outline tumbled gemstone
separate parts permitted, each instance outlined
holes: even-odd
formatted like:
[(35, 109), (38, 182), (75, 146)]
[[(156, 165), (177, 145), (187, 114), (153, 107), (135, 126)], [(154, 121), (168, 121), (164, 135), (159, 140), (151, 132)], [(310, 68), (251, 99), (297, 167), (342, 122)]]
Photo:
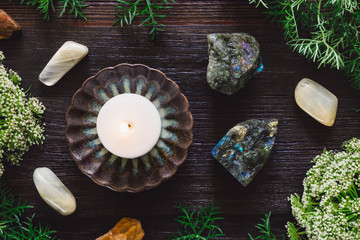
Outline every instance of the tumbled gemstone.
[(249, 184), (264, 165), (269, 157), (270, 153), (275, 141), (275, 135), (277, 131), (278, 120), (274, 119), (261, 120), (255, 119), (251, 119), (240, 123), (230, 129), (214, 148), (211, 152), (214, 158), (218, 160), (245, 188)]
[(65, 185), (61, 181), (50, 169), (45, 167), (41, 167), (36, 169), (33, 174), (33, 180), (36, 187), (40, 195), (45, 202), (51, 207), (58, 212), (63, 215), (69, 215), (76, 210), (76, 201), (73, 195)]
[(4, 11), (5, 10), (0, 9), (0, 39), (10, 39), (13, 34), (13, 32), (21, 30), (21, 28), (19, 24), (10, 16)]
[(207, 69), (207, 81), (210, 87), (215, 90), (228, 95), (232, 95), (245, 86), (248, 81), (255, 73), (259, 72), (264, 68), (261, 62), (259, 45), (255, 38), (248, 34), (244, 33), (225, 33), (223, 34), (211, 34), (207, 35), (208, 42), (209, 62)]
[(95, 239), (97, 240), (142, 240), (145, 234), (142, 228), (141, 223), (139, 220), (126, 217), (127, 218), (122, 218), (110, 231), (102, 236), (101, 236)]
[(88, 54), (88, 48), (81, 44), (71, 41), (66, 41), (60, 48), (50, 60), (42, 71), (39, 76), (39, 80), (47, 86), (51, 86), (55, 84), (70, 70)]
[(299, 107), (316, 120), (322, 124), (326, 126), (330, 127), (334, 124), (336, 116), (337, 111), (338, 101), (337, 97), (325, 88), (317, 83), (307, 78), (305, 78), (300, 81), (296, 87), (295, 92), (295, 100)]

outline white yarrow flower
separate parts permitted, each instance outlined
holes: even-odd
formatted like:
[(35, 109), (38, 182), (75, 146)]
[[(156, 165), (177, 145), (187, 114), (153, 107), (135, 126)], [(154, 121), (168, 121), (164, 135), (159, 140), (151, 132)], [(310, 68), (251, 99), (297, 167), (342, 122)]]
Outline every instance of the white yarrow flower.
[(305, 236), (309, 239), (360, 240), (360, 155), (360, 140), (354, 138), (344, 143), (344, 147), (345, 151), (335, 153), (331, 151), (325, 151), (320, 155), (315, 157), (313, 161), (315, 164), (307, 173), (307, 177), (303, 180), (304, 190), (302, 197), (296, 194), (292, 195), (289, 199), (292, 207), (292, 213), (296, 220), (296, 224), (289, 223), (286, 225), (290, 239), (300, 239)]
[(27, 150), (28, 152), (30, 146), (36, 144), (41, 144), (45, 138), (43, 134), (44, 130), (44, 126), (41, 121), (41, 117), (45, 110), (45, 108), (35, 97), (28, 98), (28, 97), (20, 86), (21, 79), (17, 73), (12, 70), (7, 70), (1, 63), (4, 58), (3, 54), (0, 50), (0, 133), (0, 178), (4, 171), (4, 167), (2, 162), (7, 162), (13, 165), (19, 165), (23, 155)]

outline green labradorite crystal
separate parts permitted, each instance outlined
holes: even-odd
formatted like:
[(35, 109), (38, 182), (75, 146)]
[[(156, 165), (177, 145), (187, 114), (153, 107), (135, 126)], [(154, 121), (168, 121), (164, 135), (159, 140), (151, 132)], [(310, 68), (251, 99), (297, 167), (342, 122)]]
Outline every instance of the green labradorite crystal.
[(244, 33), (232, 33), (230, 34), (211, 34), (207, 35), (209, 56), (209, 63), (207, 69), (207, 80), (210, 87), (215, 90), (228, 95), (231, 95), (235, 93), (240, 89), (244, 87), (248, 80), (256, 73), (262, 71), (263, 67), (260, 55), (259, 45), (255, 38), (248, 34)]
[(272, 148), (274, 144), (277, 131), (278, 119), (268, 119), (264, 120), (252, 119), (240, 123), (230, 129), (214, 148), (211, 153), (215, 159), (217, 159), (241, 184), (245, 187), (249, 184), (264, 165), (269, 157)]

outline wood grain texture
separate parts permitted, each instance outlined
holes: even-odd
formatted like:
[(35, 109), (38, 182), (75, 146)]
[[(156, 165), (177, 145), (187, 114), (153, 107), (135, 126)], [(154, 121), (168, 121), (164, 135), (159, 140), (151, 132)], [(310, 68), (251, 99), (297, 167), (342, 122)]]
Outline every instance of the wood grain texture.
[[(68, 14), (59, 20), (55, 14), (50, 22), (43, 21), (34, 8), (19, 5), (17, 1), (1, 1), (0, 6), (22, 26), (22, 32), (11, 39), (0, 41), (0, 48), (6, 56), (5, 65), (17, 71), (23, 79), (22, 86), (26, 89), (31, 86), (32, 95), (39, 97), (47, 109), (44, 118), (46, 125), (46, 141), (42, 147), (33, 147), (26, 155), (20, 167), (7, 167), (2, 180), (8, 184), (16, 195), (28, 200), (35, 208), (37, 219), (52, 226), (63, 240), (94, 239), (106, 232), (122, 217), (131, 217), (141, 219), (146, 234), (144, 240), (163, 240), (175, 233), (179, 225), (173, 221), (178, 212), (172, 207), (180, 203), (193, 204), (209, 204), (213, 200), (222, 209), (225, 220), (221, 222), (227, 240), (248, 239), (247, 232), (254, 233), (253, 227), (265, 213), (272, 211), (273, 228), (277, 234), (285, 233), (284, 223), (292, 220), (290, 206), (286, 199), (291, 193), (302, 193), (302, 181), (311, 165), (311, 160), (325, 148), (336, 150), (341, 147), (342, 142), (352, 137), (360, 137), (359, 114), (354, 112), (360, 105), (360, 94), (351, 88), (349, 83), (339, 72), (329, 69), (317, 69), (316, 64), (310, 63), (300, 55), (291, 52), (285, 44), (280, 27), (266, 18), (261, 9), (256, 9), (245, 0), (177, 0), (165, 21), (168, 26), (153, 42), (146, 28), (130, 27), (123, 29), (112, 27), (115, 1), (90, 1), (88, 10), (88, 22), (73, 19)], [(113, 66), (123, 62), (132, 63), (141, 63), (160, 70), (177, 83), (189, 101), (194, 120), (194, 142), (190, 148), (188, 158), (173, 177), (155, 189), (135, 194), (114, 192), (97, 185), (79, 171), (69, 154), (64, 132), (65, 128), (65, 114), (72, 96), (85, 80), (104, 67)], [(280, 120), (276, 142), (270, 159), (252, 183), (245, 189), (210, 155), (211, 149), (232, 126), (246, 119), (276, 117)], [(217, 32), (246, 32), (252, 35), (259, 41), (265, 70), (251, 80), (244, 89), (234, 96), (226, 96), (215, 92), (209, 88), (206, 82), (206, 70), (208, 59), (206, 34)], [(312, 78), (332, 92), (340, 99), (336, 122), (332, 128), (322, 126), (297, 107), (293, 94), (296, 84), (304, 77)], [(61, 216), (47, 206), (37, 193), (32, 181), (32, 174), (35, 168), (42, 166), (49, 167), (57, 174), (75, 195), (78, 205), (77, 211), (69, 217)], [(38, 81), (38, 75), (56, 50), (67, 40), (74, 40), (89, 47), (90, 53), (54, 87), (47, 87)]]

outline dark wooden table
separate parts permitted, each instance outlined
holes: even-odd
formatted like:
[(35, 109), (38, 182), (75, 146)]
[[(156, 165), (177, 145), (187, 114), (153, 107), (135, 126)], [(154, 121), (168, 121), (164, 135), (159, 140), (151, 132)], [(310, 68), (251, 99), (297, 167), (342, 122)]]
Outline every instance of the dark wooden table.
[[(309, 62), (301, 56), (290, 51), (284, 42), (281, 28), (266, 18), (261, 9), (256, 9), (245, 0), (178, 0), (164, 22), (169, 27), (152, 42), (147, 28), (130, 27), (123, 29), (112, 27), (115, 1), (89, 0), (88, 22), (73, 19), (68, 15), (60, 19), (55, 14), (50, 22), (43, 21), (34, 8), (21, 6), (15, 1), (9, 3), (5, 0), (0, 2), (0, 8), (5, 10), (19, 22), (23, 29), (21, 33), (8, 40), (0, 40), (0, 48), (6, 55), (5, 65), (17, 71), (23, 79), (22, 85), (25, 90), (31, 86), (32, 95), (39, 97), (47, 109), (44, 118), (46, 125), (46, 140), (42, 147), (32, 147), (23, 160), (20, 167), (7, 167), (2, 180), (8, 184), (16, 195), (28, 200), (35, 208), (37, 219), (52, 226), (63, 240), (94, 239), (109, 230), (120, 219), (127, 216), (140, 219), (146, 232), (145, 239), (156, 240), (168, 239), (170, 235), (175, 233), (179, 225), (173, 221), (178, 212), (172, 207), (182, 203), (198, 205), (210, 204), (213, 198), (217, 206), (221, 207), (225, 219), (220, 223), (226, 235), (223, 239), (248, 239), (247, 232), (255, 233), (253, 227), (265, 213), (272, 211), (273, 228), (277, 234), (285, 233), (284, 224), (292, 220), (291, 211), (287, 198), (291, 193), (302, 193), (302, 181), (308, 169), (312, 166), (311, 161), (324, 148), (338, 150), (344, 141), (360, 134), (359, 114), (354, 111), (360, 107), (360, 94), (351, 88), (349, 83), (339, 72), (329, 69), (317, 69), (316, 64)], [(194, 141), (189, 150), (188, 158), (172, 178), (154, 189), (135, 194), (115, 192), (97, 185), (80, 172), (70, 156), (64, 134), (65, 126), (65, 114), (72, 96), (85, 80), (103, 68), (125, 62), (145, 64), (162, 71), (177, 83), (189, 100), (194, 119)], [(252, 183), (246, 188), (236, 181), (210, 154), (211, 149), (232, 126), (247, 119), (275, 117), (280, 120), (276, 142), (270, 159)], [(260, 42), (265, 70), (251, 80), (243, 90), (233, 96), (222, 95), (210, 89), (206, 82), (206, 69), (208, 61), (206, 34), (216, 32), (246, 32), (252, 35)], [(305, 76), (318, 82), (339, 97), (338, 117), (333, 127), (329, 128), (321, 125), (299, 109), (294, 100), (295, 85)], [(67, 217), (61, 216), (45, 204), (36, 191), (32, 179), (34, 169), (42, 166), (49, 167), (58, 175), (74, 194), (78, 205), (75, 213)], [(54, 87), (47, 87), (38, 81), (38, 75), (56, 50), (67, 40), (73, 40), (89, 46), (90, 53)]]

